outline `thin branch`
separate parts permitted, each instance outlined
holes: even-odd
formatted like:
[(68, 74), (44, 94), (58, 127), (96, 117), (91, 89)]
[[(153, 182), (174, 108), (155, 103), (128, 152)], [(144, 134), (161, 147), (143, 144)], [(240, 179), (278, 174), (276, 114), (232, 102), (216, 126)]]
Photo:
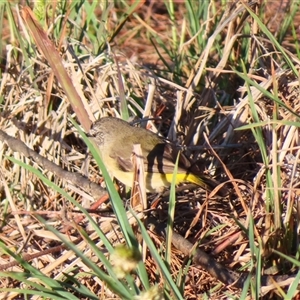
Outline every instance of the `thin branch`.
[(32, 159), (42, 167), (47, 170), (53, 173), (60, 178), (64, 180), (68, 181), (84, 190), (94, 198), (95, 200), (103, 196), (106, 192), (102, 187), (95, 183), (91, 182), (88, 178), (81, 175), (82, 174), (70, 172), (63, 169), (61, 167), (50, 161), (33, 150), (29, 148), (21, 141), (13, 137), (8, 135), (0, 129), (0, 140), (8, 145), (13, 151), (21, 153), (28, 158)]

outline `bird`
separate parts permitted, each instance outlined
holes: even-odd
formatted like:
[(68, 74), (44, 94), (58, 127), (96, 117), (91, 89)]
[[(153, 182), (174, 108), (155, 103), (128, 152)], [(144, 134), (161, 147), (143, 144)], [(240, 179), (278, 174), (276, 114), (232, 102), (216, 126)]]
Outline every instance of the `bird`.
[(126, 186), (132, 187), (134, 178), (133, 144), (140, 144), (142, 152), (145, 172), (145, 180), (146, 192), (150, 193), (159, 192), (171, 185), (177, 157), (179, 152), (179, 160), (175, 183), (177, 185), (184, 182), (188, 182), (193, 183), (210, 192), (216, 185), (214, 180), (198, 171), (193, 171), (193, 166), (190, 161), (178, 148), (175, 144), (168, 142), (151, 131), (140, 127), (136, 127), (132, 126), (127, 122), (119, 118), (111, 117), (102, 117), (93, 124), (88, 134), (91, 139), (99, 149), (104, 164), (110, 174)]

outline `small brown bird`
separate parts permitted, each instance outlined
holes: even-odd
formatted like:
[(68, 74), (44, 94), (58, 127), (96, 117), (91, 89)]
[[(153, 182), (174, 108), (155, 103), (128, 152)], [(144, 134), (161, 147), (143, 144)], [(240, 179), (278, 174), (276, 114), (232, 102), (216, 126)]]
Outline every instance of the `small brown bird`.
[[(103, 162), (110, 173), (121, 182), (129, 187), (133, 185), (134, 169), (132, 158), (134, 144), (140, 144), (142, 151), (146, 177), (145, 179), (147, 192), (158, 192), (163, 188), (171, 185), (176, 160), (179, 150), (172, 144), (167, 142), (152, 132), (143, 128), (134, 127), (125, 121), (118, 118), (108, 117), (104, 117), (93, 124), (88, 136), (93, 140), (100, 150)], [(216, 184), (212, 179), (202, 174), (198, 175), (191, 171), (191, 164), (187, 157), (180, 153), (178, 169), (176, 179), (176, 184), (184, 182), (190, 182), (200, 186), (206, 190), (211, 190)]]

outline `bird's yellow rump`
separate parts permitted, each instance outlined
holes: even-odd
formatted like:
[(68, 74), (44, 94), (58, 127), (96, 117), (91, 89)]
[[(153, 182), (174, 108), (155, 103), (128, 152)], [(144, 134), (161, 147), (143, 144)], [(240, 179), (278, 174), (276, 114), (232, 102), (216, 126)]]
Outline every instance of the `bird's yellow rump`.
[[(162, 188), (170, 186), (172, 182), (176, 159), (179, 151), (173, 144), (167, 142), (152, 132), (143, 128), (135, 127), (124, 121), (118, 118), (108, 117), (104, 117), (94, 123), (88, 135), (100, 149), (103, 162), (110, 173), (121, 182), (127, 186), (131, 187), (133, 183), (134, 173), (134, 167), (132, 159), (133, 149), (133, 144), (140, 144), (142, 151), (144, 164), (146, 189), (147, 192), (154, 192), (161, 191)], [(190, 182), (200, 186), (206, 190), (211, 190), (211, 187), (215, 185), (211, 179), (202, 174), (195, 174), (190, 170), (191, 164), (189, 160), (180, 152), (178, 169), (176, 179), (176, 184), (184, 182)]]

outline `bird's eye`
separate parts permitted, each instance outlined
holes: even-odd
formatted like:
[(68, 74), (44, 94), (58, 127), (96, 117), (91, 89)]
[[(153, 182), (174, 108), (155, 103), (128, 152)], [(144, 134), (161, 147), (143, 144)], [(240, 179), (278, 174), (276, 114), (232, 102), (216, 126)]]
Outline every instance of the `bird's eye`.
[(95, 137), (96, 136), (96, 132), (91, 129), (89, 133), (86, 134), (87, 137)]

